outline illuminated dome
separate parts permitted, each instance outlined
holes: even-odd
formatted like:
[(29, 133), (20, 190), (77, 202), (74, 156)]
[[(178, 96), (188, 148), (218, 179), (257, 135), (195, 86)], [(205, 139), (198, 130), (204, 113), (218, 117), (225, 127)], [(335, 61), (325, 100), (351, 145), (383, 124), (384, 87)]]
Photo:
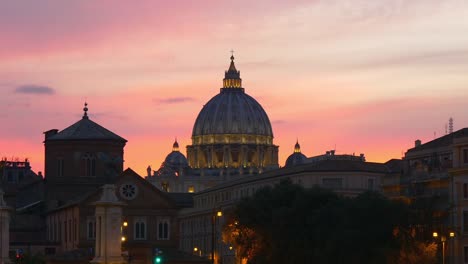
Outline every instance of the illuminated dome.
[(289, 156), (286, 161), (285, 166), (288, 167), (304, 163), (306, 162), (307, 158), (304, 154), (301, 153), (300, 144), (299, 146), (298, 140), (295, 145), (294, 152), (294, 153)]
[(231, 56), (231, 62), (223, 80), (223, 86), (218, 94), (213, 97), (204, 105), (195, 122), (192, 133), (192, 145), (187, 146), (187, 157), (190, 168), (219, 168), (237, 168), (240, 174), (245, 170), (249, 173), (260, 173), (265, 169), (278, 168), (278, 146), (273, 144), (273, 134), (270, 121), (264, 109), (254, 98), (245, 93), (240, 76), (240, 72), (236, 69), (233, 56)]
[(179, 150), (179, 146), (177, 140), (174, 141), (172, 152), (167, 155), (163, 164), (164, 167), (177, 168), (184, 168), (188, 166), (188, 163), (186, 158)]
[(194, 125), (193, 130), (192, 137), (196, 137), (205, 135), (230, 134), (259, 135), (269, 137), (270, 141), (273, 137), (272, 128), (268, 117), (261, 105), (253, 98), (247, 94), (241, 86), (240, 72), (235, 69), (234, 62), (234, 57), (231, 57), (231, 64), (228, 71), (226, 71), (222, 87), (219, 94), (215, 96), (205, 104), (198, 116)]

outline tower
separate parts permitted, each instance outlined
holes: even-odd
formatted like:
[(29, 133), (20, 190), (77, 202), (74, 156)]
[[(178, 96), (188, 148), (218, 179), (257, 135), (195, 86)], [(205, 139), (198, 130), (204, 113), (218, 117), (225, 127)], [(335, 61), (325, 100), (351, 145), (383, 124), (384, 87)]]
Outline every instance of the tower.
[(45, 167), (46, 199), (49, 209), (60, 205), (83, 194), (94, 191), (100, 186), (106, 183), (112, 183), (123, 170), (123, 157), (126, 140), (94, 122), (88, 116), (88, 109), (86, 102), (82, 119), (61, 131), (54, 129), (44, 132), (45, 136), (44, 144), (45, 148)]

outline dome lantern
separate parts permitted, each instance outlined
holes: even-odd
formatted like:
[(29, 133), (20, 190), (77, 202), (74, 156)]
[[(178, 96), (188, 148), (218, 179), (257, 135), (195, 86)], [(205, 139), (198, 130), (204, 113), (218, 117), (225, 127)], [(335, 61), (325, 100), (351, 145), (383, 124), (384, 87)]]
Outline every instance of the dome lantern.
[(300, 145), (299, 144), (297, 139), (294, 150), (294, 153), (301, 153)]
[(225, 73), (225, 77), (223, 80), (223, 89), (243, 89), (242, 86), (242, 80), (240, 77), (240, 71), (237, 70), (234, 63), (234, 57), (233, 55), (230, 57), (231, 61), (229, 68)]
[(173, 142), (173, 147), (172, 151), (174, 151), (178, 152), (179, 150), (179, 145), (176, 138), (174, 144)]

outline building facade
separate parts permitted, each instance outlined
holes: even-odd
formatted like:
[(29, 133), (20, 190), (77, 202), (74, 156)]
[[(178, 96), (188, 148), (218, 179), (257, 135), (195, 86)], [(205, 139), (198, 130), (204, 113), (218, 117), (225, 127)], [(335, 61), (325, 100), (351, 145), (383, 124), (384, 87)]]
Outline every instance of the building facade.
[(385, 177), (383, 189), (385, 194), (390, 198), (403, 200), (408, 203), (419, 202), (428, 205), (433, 213), (433, 221), (422, 231), (430, 235), (434, 232), (438, 232), (438, 237), (434, 240), (439, 243), (440, 250), (445, 252), (445, 263), (468, 263), (468, 132), (468, 127), (435, 139), (423, 144), (420, 140), (416, 140), (413, 148), (407, 150), (402, 162), (392, 160), (387, 163), (393, 172)]
[(381, 192), (382, 180), (389, 171), (385, 164), (368, 162), (361, 160), (352, 160), (340, 159), (337, 154), (336, 159), (319, 160), (294, 166), (289, 166), (236, 180), (223, 183), (209, 189), (194, 194), (194, 207), (183, 209), (179, 214), (179, 226), (180, 232), (179, 248), (185, 252), (210, 258), (213, 254), (215, 263), (240, 263), (236, 257), (235, 248), (222, 242), (221, 232), (225, 219), (223, 215), (243, 197), (251, 196), (260, 188), (277, 184), (282, 180), (289, 179), (294, 183), (310, 188), (316, 186), (329, 189), (341, 195), (352, 197), (369, 190)]

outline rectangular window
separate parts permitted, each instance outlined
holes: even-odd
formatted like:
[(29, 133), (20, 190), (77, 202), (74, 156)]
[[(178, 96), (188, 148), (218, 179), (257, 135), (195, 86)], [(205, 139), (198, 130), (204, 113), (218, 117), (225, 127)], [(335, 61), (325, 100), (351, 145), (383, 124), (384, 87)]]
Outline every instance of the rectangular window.
[(58, 241), (62, 241), (63, 240), (62, 235), (62, 231), (61, 222), (59, 219), (58, 224)]
[(463, 160), (465, 164), (468, 164), (468, 149), (464, 149), (463, 152)]
[(370, 178), (368, 179), (368, 183), (367, 185), (369, 186), (367, 186), (369, 190), (374, 190), (374, 178)]
[(96, 238), (96, 222), (94, 218), (89, 218), (87, 221), (87, 239), (92, 240)]
[(134, 239), (137, 240), (145, 240), (146, 238), (146, 219), (141, 217), (139, 218), (135, 218), (134, 229)]
[(468, 183), (463, 183), (463, 198), (466, 199), (468, 198)]
[(158, 240), (169, 240), (170, 236), (170, 223), (169, 218), (160, 218), (159, 220), (158, 218), (157, 229), (157, 236)]
[(64, 238), (63, 242), (66, 243), (67, 241), (68, 236), (67, 235), (67, 221), (64, 221)]
[(77, 222), (75, 217), (73, 221), (74, 223), (74, 240), (77, 241), (78, 241), (78, 236), (77, 238), (78, 231), (78, 227)]
[(63, 158), (58, 158), (57, 161), (57, 176), (59, 177), (63, 177), (64, 173), (64, 169), (63, 164), (64, 166), (64, 162)]
[(69, 240), (71, 243), (72, 239), (72, 228), (73, 228), (72, 224), (72, 220), (69, 220), (68, 225), (69, 231), (68, 229), (69, 236)]
[(468, 211), (463, 211), (463, 231), (464, 233), (468, 233)]
[(341, 189), (343, 184), (342, 183), (342, 178), (325, 178), (323, 179), (322, 180), (322, 185), (324, 188), (335, 189)]
[(53, 223), (54, 228), (53, 241), (57, 241), (59, 240), (57, 223), (54, 221), (54, 225)]

